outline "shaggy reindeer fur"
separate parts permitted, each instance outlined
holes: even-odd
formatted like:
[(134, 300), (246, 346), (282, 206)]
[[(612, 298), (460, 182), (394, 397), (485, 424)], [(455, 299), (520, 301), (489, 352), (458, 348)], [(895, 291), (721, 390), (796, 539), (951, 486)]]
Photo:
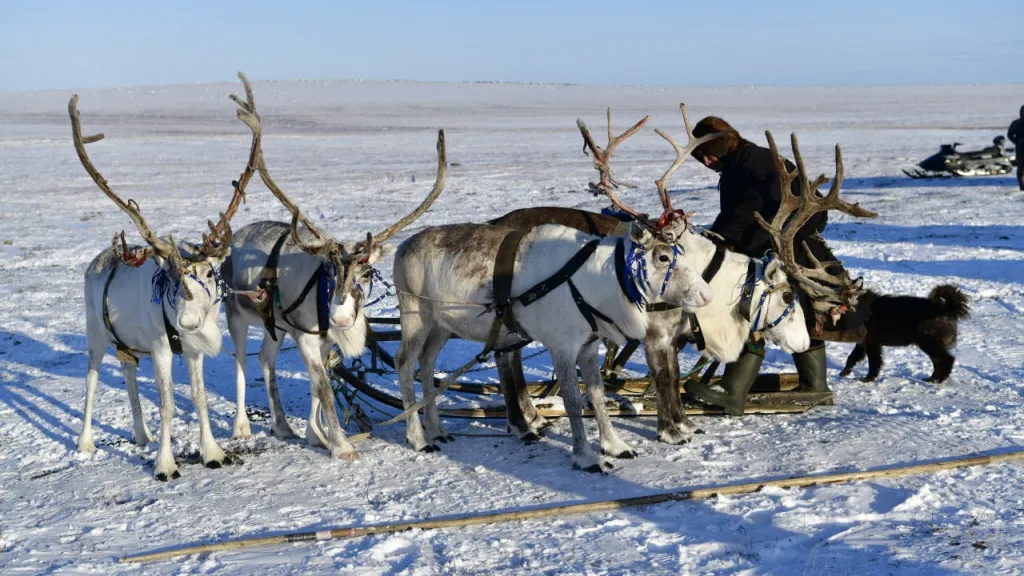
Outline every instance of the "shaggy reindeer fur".
[[(137, 352), (151, 356), (156, 384), (160, 398), (160, 438), (154, 473), (156, 479), (165, 480), (180, 477), (172, 451), (171, 428), (174, 411), (172, 368), (173, 355), (165, 326), (165, 319), (177, 330), (190, 377), (193, 402), (199, 418), (201, 456), (206, 466), (217, 469), (225, 462), (225, 454), (213, 438), (208, 417), (203, 371), (203, 357), (219, 355), (222, 337), (217, 322), (219, 308), (218, 287), (213, 274), (220, 261), (213, 259), (193, 264), (194, 277), (180, 278), (194, 296), (191, 300), (185, 299), (183, 290), (166, 291), (157, 302), (153, 302), (153, 277), (165, 263), (159, 257), (151, 257), (138, 267), (124, 265), (109, 247), (95, 257), (86, 270), (84, 278), (88, 356), (89, 360), (86, 378), (86, 397), (83, 428), (78, 440), (78, 451), (90, 453), (95, 452), (92, 430), (92, 413), (99, 368), (107, 348), (116, 344), (114, 336), (106, 327), (103, 318), (104, 285), (117, 266), (117, 271), (107, 293), (108, 315), (114, 332), (124, 344)], [(136, 376), (138, 366), (133, 362), (121, 361), (133, 417), (133, 440), (142, 447), (153, 440), (141, 409)], [(187, 245), (179, 244), (181, 251), (187, 254)]]
[[(690, 440), (697, 431), (697, 425), (686, 416), (679, 394), (679, 352), (693, 334), (688, 315), (677, 309), (647, 313), (648, 325), (643, 341), (651, 378), (657, 391), (658, 439), (669, 444), (682, 444)], [(726, 363), (736, 360), (750, 336), (752, 320), (739, 313), (738, 307), (750, 257), (728, 251), (719, 271), (709, 283), (715, 298), (696, 312), (705, 340), (704, 354)], [(513, 211), (489, 222), (511, 228), (526, 228), (546, 224), (557, 224), (599, 235), (614, 235), (622, 231), (624, 223), (616, 217), (575, 209), (556, 207), (532, 207)], [(521, 351), (500, 355), (497, 362), (502, 383), (513, 382), (519, 409), (534, 430), (543, 426), (545, 420), (538, 415), (527, 393), (521, 365)], [(810, 342), (802, 309), (797, 305), (787, 318), (774, 327), (762, 332), (762, 336), (790, 353), (805, 351)], [(717, 249), (712, 241), (698, 234), (688, 233), (692, 240), (688, 245), (688, 259), (698, 272), (709, 265)], [(759, 328), (777, 319), (788, 306), (781, 294), (790, 288), (786, 287), (766, 299), (762, 312)], [(778, 260), (767, 264), (764, 277), (780, 288), (787, 284), (787, 276)], [(533, 441), (536, 436), (528, 429), (519, 428), (510, 417), (509, 425), (522, 440)], [(753, 300), (756, 304), (768, 284), (762, 279), (754, 288)], [(506, 398), (512, 409), (512, 399)]]
[[(364, 350), (367, 326), (362, 307), (364, 294), (369, 293), (371, 264), (383, 256), (384, 248), (375, 248), (367, 262), (354, 264), (353, 283), (347, 286), (338, 286), (329, 305), (329, 327), (325, 336), (310, 334), (294, 328), (282, 319), (281, 306), (288, 306), (297, 300), (306, 281), (316, 273), (324, 259), (305, 253), (290, 240), (283, 245), (278, 266), (278, 287), (281, 303), (275, 302), (276, 328), (274, 338), (267, 334), (255, 304), (249, 298), (230, 296), (225, 299), (227, 322), (235, 347), (237, 406), (233, 438), (250, 436), (250, 425), (245, 408), (246, 355), (245, 348), (249, 326), (260, 326), (265, 332), (259, 356), (272, 416), (271, 427), (275, 436), (286, 439), (297, 438), (287, 421), (279, 396), (275, 369), (276, 359), (286, 333), (295, 340), (310, 376), (311, 406), (306, 438), (310, 445), (328, 448), (332, 457), (352, 460), (359, 458), (341, 428), (323, 361), (332, 344), (337, 344), (345, 357), (358, 356)], [(258, 287), (262, 272), (274, 244), (280, 236), (288, 231), (289, 225), (283, 222), (263, 221), (246, 225), (233, 236), (231, 253), (222, 268), (222, 277), (235, 290), (254, 290)], [(295, 326), (317, 330), (317, 297), (314, 290), (288, 318)], [(326, 431), (320, 423), (321, 406), (326, 420)]]
[[(689, 252), (693, 234), (683, 234), (678, 242), (682, 253), (668, 282), (665, 278), (674, 254), (671, 247), (636, 226), (627, 238), (606, 238), (572, 277), (586, 303), (613, 319), (613, 325), (600, 321), (596, 334), (578, 311), (566, 283), (525, 307), (515, 303), (512, 313), (525, 332), (550, 350), (560, 382), (577, 383), (576, 367), (578, 363), (595, 412), (603, 453), (622, 458), (634, 457), (635, 451), (620, 439), (611, 424), (604, 403), (604, 388), (597, 354), (600, 336), (621, 343), (627, 338), (641, 338), (647, 330), (647, 311), (628, 301), (617, 283), (614, 254), (617, 242), (639, 242), (648, 247), (644, 255), (651, 287), (644, 288), (648, 300), (663, 300), (691, 311), (712, 301), (710, 288), (694, 269)], [(510, 229), (498, 226), (463, 224), (427, 228), (405, 241), (399, 248), (395, 259), (394, 277), (400, 298), (402, 340), (396, 359), (405, 407), (416, 402), (413, 380), (417, 359), (421, 374), (432, 374), (438, 353), (451, 335), (482, 342), (488, 339), (494, 316), (481, 306), (493, 299), (492, 277), (499, 245)], [(511, 294), (520, 295), (561, 268), (592, 236), (562, 226), (546, 225), (532, 229), (519, 243)], [(559, 388), (572, 429), (574, 467), (596, 472), (609, 465), (589, 447), (582, 419), (583, 400), (576, 385), (564, 385)], [(448, 440), (438, 417), (435, 387), (425, 386), (424, 430), (416, 411), (408, 416), (406, 439), (418, 451), (436, 451), (435, 441)], [(503, 328), (496, 344), (499, 350), (522, 340)], [(503, 382), (507, 405), (514, 408), (507, 385)]]
[(927, 298), (898, 295), (882, 295), (869, 291), (859, 301), (870, 308), (872, 314), (866, 324), (867, 333), (862, 342), (858, 343), (852, 351), (840, 376), (847, 376), (866, 355), (869, 361), (869, 372), (861, 381), (868, 382), (877, 379), (883, 363), (882, 346), (902, 346), (915, 345), (928, 355), (933, 364), (933, 373), (926, 381), (936, 383), (944, 382), (950, 375), (955, 359), (950, 351), (957, 341), (958, 321), (969, 316), (968, 297), (955, 285), (939, 285), (934, 288)]

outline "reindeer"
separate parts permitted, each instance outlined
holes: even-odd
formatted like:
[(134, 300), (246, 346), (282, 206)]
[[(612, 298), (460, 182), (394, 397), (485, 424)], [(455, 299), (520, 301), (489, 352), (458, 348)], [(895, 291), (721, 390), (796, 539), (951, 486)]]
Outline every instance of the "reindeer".
[[(595, 473), (611, 465), (589, 448), (582, 422), (582, 397), (576, 384), (576, 365), (580, 368), (597, 419), (602, 453), (618, 458), (633, 458), (637, 453), (618, 437), (608, 418), (597, 352), (601, 336), (617, 342), (643, 337), (648, 325), (647, 303), (664, 302), (691, 312), (712, 303), (711, 287), (698, 275), (699, 237), (691, 232), (685, 218), (664, 201), (665, 213), (655, 222), (623, 205), (611, 194), (612, 201), (635, 217), (621, 237), (600, 238), (559, 225), (544, 225), (523, 232), (486, 224), (463, 224), (433, 227), (420, 232), (401, 244), (395, 257), (394, 278), (399, 297), (402, 337), (396, 360), (406, 410), (416, 403), (413, 380), (417, 359), (421, 374), (432, 375), (437, 355), (450, 335), (486, 343), (485, 350), (502, 350), (534, 339), (550, 350), (573, 435), (573, 467)], [(450, 439), (441, 426), (436, 406), (436, 389), (426, 385), (424, 393), (426, 435), (415, 410), (408, 414), (406, 439), (415, 449), (428, 452), (437, 450), (436, 442)], [(511, 414), (519, 405), (509, 400), (510, 421), (520, 423), (522, 416)], [(689, 151), (718, 134), (690, 140)], [(619, 141), (640, 130), (646, 119), (630, 128)], [(506, 399), (512, 393), (505, 382)]]
[(154, 474), (161, 481), (180, 477), (172, 451), (171, 428), (174, 408), (171, 360), (174, 352), (185, 356), (190, 376), (193, 402), (199, 417), (201, 456), (206, 467), (218, 468), (225, 463), (225, 455), (210, 431), (203, 377), (203, 355), (215, 356), (220, 352), (222, 336), (216, 321), (223, 292), (217, 268), (228, 253), (232, 235), (230, 221), (243, 199), (245, 188), (253, 174), (261, 140), (261, 126), (247, 78), (239, 73), (247, 95), (245, 103), (233, 96), (239, 107), (237, 115), (252, 130), (252, 142), (248, 164), (235, 184), (231, 203), (216, 225), (209, 221), (210, 232), (199, 246), (162, 239), (151, 230), (134, 199), (126, 202), (116, 195), (90, 160), (84, 145), (103, 139), (103, 134), (82, 137), (76, 94), (69, 101), (74, 146), (81, 163), (96, 185), (132, 219), (149, 248), (126, 245), (123, 233), (114, 236), (113, 246), (93, 258), (85, 273), (84, 284), (89, 362), (86, 380), (86, 397), (83, 428), (78, 440), (79, 452), (95, 453), (91, 423), (98, 370), (107, 347), (114, 345), (125, 377), (133, 419), (133, 441), (142, 447), (153, 440), (142, 413), (136, 378), (139, 356), (151, 355), (160, 399), (160, 439)]
[[(692, 260), (711, 287), (715, 297), (710, 304), (690, 313), (661, 306), (648, 311), (649, 321), (643, 341), (651, 377), (658, 395), (658, 439), (669, 444), (683, 444), (700, 430), (685, 414), (678, 391), (679, 377), (678, 353), (687, 341), (696, 341), (702, 354), (721, 362), (735, 361), (750, 337), (759, 337), (775, 343), (788, 353), (805, 351), (810, 342), (803, 313), (787, 277), (787, 270), (781, 261), (773, 258), (767, 262), (730, 251), (716, 245), (710, 238), (692, 229), (687, 232), (697, 236)], [(516, 210), (489, 223), (520, 229), (554, 222), (597, 235), (614, 235), (623, 229), (623, 221), (616, 217), (561, 207), (539, 207)], [(525, 442), (535, 441), (538, 431), (546, 422), (536, 412), (525, 389), (520, 350), (498, 358), (499, 376), (502, 382), (512, 382), (515, 398), (506, 397), (506, 404), (518, 404), (525, 421), (510, 422), (510, 427)], [(578, 125), (602, 178), (600, 183), (590, 183), (595, 192), (607, 195), (618, 205), (614, 195), (615, 182), (610, 178), (610, 159), (614, 150), (630, 133), (613, 138), (609, 129), (609, 145), (603, 150), (597, 147), (583, 122), (579, 120)], [(655, 185), (666, 209), (672, 211), (666, 183), (689, 154), (667, 134), (659, 130), (658, 134), (668, 141), (677, 153), (675, 161)], [(680, 105), (688, 137), (692, 141), (692, 130), (684, 105)], [(800, 269), (790, 268), (797, 275)]]
[[(234, 342), (237, 391), (237, 409), (232, 436), (241, 437), (250, 435), (250, 425), (245, 408), (245, 345), (249, 326), (258, 325), (265, 327), (259, 360), (267, 390), (273, 435), (283, 439), (293, 439), (297, 437), (288, 423), (280, 400), (275, 372), (276, 358), (285, 334), (290, 335), (297, 345), (310, 376), (311, 409), (305, 438), (310, 445), (327, 448), (333, 458), (356, 460), (359, 456), (341, 429), (323, 359), (336, 343), (344, 357), (359, 356), (364, 350), (368, 325), (362, 307), (376, 272), (371, 266), (386, 255), (387, 248), (383, 243), (421, 216), (436, 199), (444, 188), (447, 168), (444, 133), (439, 131), (437, 144), (438, 164), (436, 181), (430, 193), (415, 210), (377, 235), (367, 234), (365, 241), (341, 242), (316, 227), (288, 197), (272, 178), (261, 154), (257, 168), (263, 182), (292, 215), (291, 223), (263, 221), (250, 224), (240, 229), (233, 239), (231, 254), (222, 267), (222, 274), (231, 288), (243, 290), (265, 289), (270, 297), (264, 303), (255, 303), (249, 299), (228, 297), (225, 305), (229, 331)], [(326, 431), (321, 423), (321, 412), (326, 419)]]

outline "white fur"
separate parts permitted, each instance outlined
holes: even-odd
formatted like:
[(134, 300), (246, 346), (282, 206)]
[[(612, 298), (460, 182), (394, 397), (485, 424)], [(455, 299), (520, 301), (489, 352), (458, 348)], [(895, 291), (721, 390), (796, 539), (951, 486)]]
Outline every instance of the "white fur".
[[(725, 363), (736, 361), (751, 333), (751, 320), (742, 316), (739, 311), (742, 290), (746, 277), (749, 257), (735, 252), (727, 252), (721, 267), (709, 284), (715, 296), (711, 303), (695, 312), (704, 336), (706, 347), (705, 354)], [(811, 345), (802, 308), (797, 304), (787, 317), (777, 326), (761, 333), (765, 339), (778, 345), (789, 353), (805, 351)], [(762, 328), (780, 316), (788, 305), (782, 300), (780, 292), (770, 296), (763, 307), (758, 328)], [(692, 241), (690, 248), (702, 256), (696, 258), (702, 270), (711, 260), (716, 249), (712, 241), (696, 234), (689, 234)], [(767, 265), (767, 276), (776, 286), (788, 283), (785, 271), (777, 260)], [(757, 282), (752, 298), (755, 308), (767, 284), (763, 279)], [(671, 320), (678, 322), (678, 315), (672, 315)]]
[[(89, 365), (86, 378), (86, 398), (83, 428), (78, 441), (79, 452), (95, 452), (92, 430), (92, 412), (99, 367), (106, 349), (116, 342), (103, 321), (103, 299), (104, 285), (117, 265), (116, 275), (110, 286), (107, 298), (109, 317), (118, 338), (133, 350), (151, 356), (160, 397), (161, 430), (155, 475), (163, 480), (177, 476), (170, 435), (174, 408), (171, 364), (173, 356), (164, 325), (164, 308), (172, 325), (178, 330), (192, 385), (192, 397), (200, 422), (200, 451), (205, 464), (216, 467), (223, 463), (224, 453), (213, 438), (209, 423), (202, 369), (203, 357), (217, 355), (221, 348), (221, 334), (217, 322), (217, 284), (206, 276), (221, 263), (213, 260), (194, 265), (193, 269), (211, 294), (192, 278), (183, 278), (194, 298), (190, 301), (184, 299), (183, 291), (163, 296), (160, 303), (152, 303), (152, 283), (154, 275), (163, 263), (158, 258), (150, 258), (138, 268), (119, 263), (109, 248), (98, 255), (90, 264), (85, 274), (85, 292)], [(142, 413), (134, 364), (122, 362), (133, 418), (133, 440), (141, 446), (153, 440)]]
[[(297, 437), (288, 423), (280, 400), (276, 377), (276, 357), (286, 333), (294, 339), (310, 375), (311, 403), (306, 438), (310, 445), (328, 448), (332, 457), (352, 460), (359, 457), (341, 429), (324, 363), (332, 343), (337, 344), (345, 357), (359, 356), (365, 348), (367, 326), (359, 295), (361, 285), (364, 295), (369, 289), (370, 265), (380, 259), (386, 251), (378, 247), (370, 255), (366, 263), (354, 264), (348, 285), (337, 287), (329, 306), (327, 339), (292, 328), (282, 317), (280, 308), (275, 310), (276, 340), (265, 332), (259, 359), (269, 398), (272, 431), (278, 437), (288, 439)], [(223, 269), (226, 282), (234, 289), (253, 290), (257, 288), (261, 274), (274, 243), (288, 228), (288, 224), (277, 222), (255, 222), (236, 232), (232, 241), (232, 251)], [(236, 383), (236, 415), (232, 437), (243, 437), (250, 435), (250, 425), (245, 408), (245, 348), (249, 326), (265, 326), (253, 307), (240, 300), (241, 296), (232, 296), (225, 300), (228, 325), (235, 347)], [(282, 247), (278, 270), (277, 284), (283, 306), (291, 306), (324, 259), (304, 253), (288, 239)], [(315, 288), (288, 318), (297, 326), (307, 329), (318, 329)], [(320, 417), (326, 421), (326, 431)]]
[[(421, 372), (429, 378), (441, 347), (450, 335), (486, 342), (494, 316), (471, 304), (491, 300), (489, 280), (467, 276), (467, 270), (488, 261), (492, 267), (497, 246), (479, 249), (487, 252), (475, 253), (471, 245), (459, 251), (433, 252), (430, 240), (415, 242), (411, 238), (399, 248), (393, 275), (400, 294), (402, 342), (397, 359), (404, 404), (407, 408), (416, 402), (412, 379), (418, 358)], [(615, 456), (630, 457), (636, 453), (616, 435), (606, 411), (596, 349), (600, 336), (617, 342), (643, 337), (647, 327), (647, 311), (628, 301), (616, 280), (614, 253), (619, 238), (606, 238), (572, 278), (586, 303), (614, 320), (612, 325), (599, 320), (596, 334), (577, 309), (566, 283), (528, 306), (514, 305), (514, 317), (531, 337), (549, 349), (560, 382), (577, 382), (576, 365), (580, 365), (598, 424), (602, 449)], [(650, 289), (646, 295), (651, 302), (665, 301), (694, 311), (712, 301), (710, 289), (693, 266), (687, 238), (680, 243), (683, 250), (663, 296), (660, 292), (673, 249), (654, 240), (650, 234), (635, 226), (625, 243), (640, 242), (649, 247), (643, 255), (648, 265)], [(511, 293), (516, 296), (555, 273), (592, 237), (576, 230), (556, 225), (537, 226), (522, 239), (516, 260)], [(583, 402), (578, 387), (565, 384), (559, 388), (573, 429), (573, 465), (593, 471), (608, 464), (588, 446), (581, 416)], [(446, 438), (437, 413), (435, 388), (426, 386), (424, 417), (429, 443), (415, 411), (407, 418), (407, 440), (418, 450), (433, 451), (433, 441)], [(493, 238), (496, 227), (463, 225), (459, 228), (445, 227), (429, 228), (413, 237), (424, 235), (430, 239), (469, 230)], [(518, 341), (503, 330), (498, 348)]]

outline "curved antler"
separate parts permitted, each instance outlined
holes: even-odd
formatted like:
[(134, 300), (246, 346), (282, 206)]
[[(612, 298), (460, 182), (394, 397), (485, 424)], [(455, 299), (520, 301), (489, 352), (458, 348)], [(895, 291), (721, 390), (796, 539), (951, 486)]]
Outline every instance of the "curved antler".
[(375, 236), (374, 241), (379, 244), (390, 238), (421, 216), (434, 202), (440, 194), (445, 186), (447, 165), (444, 129), (438, 131), (437, 149), (438, 163), (437, 174), (434, 186), (428, 195), (417, 208), (394, 224)]
[(232, 235), (230, 221), (245, 199), (245, 189), (257, 168), (261, 145), (262, 127), (260, 117), (256, 111), (253, 94), (250, 83), (244, 73), (239, 72), (238, 76), (242, 83), (246, 94), (245, 102), (232, 93), (229, 97), (238, 104), (237, 117), (252, 130), (252, 140), (247, 164), (237, 180), (233, 181), (234, 193), (226, 211), (221, 213), (219, 222), (215, 225), (212, 221), (208, 221), (210, 235), (203, 233), (203, 243), (199, 250), (202, 255), (211, 258), (224, 258), (229, 251)]
[(688, 140), (686, 147), (682, 147), (672, 138), (667, 134), (659, 129), (655, 129), (656, 133), (672, 145), (676, 153), (676, 159), (662, 177), (655, 182), (664, 210), (663, 214), (669, 218), (678, 215), (685, 219), (693, 214), (679, 214), (672, 207), (667, 188), (667, 182), (674, 173), (685, 161), (695, 148), (709, 141), (723, 136), (725, 132), (717, 132), (708, 134), (699, 138), (695, 138), (684, 102), (679, 104), (683, 118)]
[(607, 120), (608, 144), (605, 149), (601, 149), (594, 141), (582, 119), (577, 119), (577, 125), (584, 139), (584, 154), (589, 147), (593, 155), (593, 163), (600, 175), (600, 181), (596, 184), (592, 182), (589, 185), (592, 192), (596, 195), (604, 194), (619, 209), (639, 221), (647, 221), (646, 215), (639, 213), (620, 201), (615, 195), (613, 190), (620, 186), (611, 176), (610, 160), (616, 148), (620, 144), (638, 131), (646, 124), (651, 116), (647, 115), (624, 132), (618, 136), (613, 136), (612, 125), (612, 110), (607, 108)]
[[(835, 158), (836, 172), (827, 195), (821, 198), (816, 189), (830, 180), (822, 173), (813, 182), (809, 181), (796, 136), (791, 134), (791, 143), (797, 170), (789, 171), (785, 160), (780, 154), (771, 132), (767, 130), (766, 135), (779, 177), (781, 188), (781, 204), (771, 223), (766, 222), (760, 214), (755, 214), (755, 219), (768, 232), (775, 250), (791, 277), (813, 301), (814, 310), (822, 314), (835, 314), (838, 307), (855, 305), (857, 297), (863, 293), (862, 279), (852, 280), (847, 272), (832, 274), (826, 269), (840, 262), (821, 262), (813, 254), (805, 242), (800, 242), (811, 262), (811, 268), (798, 265), (795, 255), (797, 233), (815, 213), (836, 210), (855, 217), (875, 218), (878, 214), (863, 208), (859, 204), (846, 202), (839, 197), (843, 176), (843, 165), (840, 145), (835, 145)], [(794, 195), (790, 186), (798, 178), (800, 195)]]
[[(105, 135), (99, 134), (86, 137), (82, 135), (80, 118), (77, 107), (78, 95), (74, 94), (69, 102), (68, 109), (72, 127), (73, 144), (79, 159), (86, 171), (97, 186), (123, 211), (132, 219), (140, 233), (155, 254), (165, 259), (171, 263), (173, 269), (179, 276), (183, 275), (185, 266), (181, 255), (171, 236), (166, 242), (153, 232), (143, 217), (137, 203), (131, 199), (124, 201), (111, 189), (107, 181), (96, 168), (89, 157), (84, 145), (102, 140)], [(187, 285), (182, 283), (187, 300), (192, 297)]]

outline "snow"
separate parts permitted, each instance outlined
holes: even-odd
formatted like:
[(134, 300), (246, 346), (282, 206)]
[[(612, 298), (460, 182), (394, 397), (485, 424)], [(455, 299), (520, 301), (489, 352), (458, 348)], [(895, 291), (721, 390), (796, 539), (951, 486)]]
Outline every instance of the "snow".
[[(0, 421), (0, 573), (139, 573), (139, 567), (113, 564), (117, 556), (225, 539), (635, 496), (656, 491), (878, 467), (1021, 449), (1024, 419), (1024, 197), (1011, 176), (935, 181), (908, 180), (898, 171), (953, 140), (980, 147), (1003, 131), (1020, 106), (1021, 85), (894, 88), (660, 88), (358, 82), (256, 82), (253, 87), (265, 128), (264, 149), (270, 169), (296, 202), (334, 234), (353, 239), (384, 227), (426, 193), (434, 178), (436, 129), (445, 127), (450, 161), (449, 184), (433, 209), (401, 236), (433, 224), (484, 220), (522, 206), (556, 204), (598, 209), (605, 204), (582, 191), (594, 174), (573, 121), (581, 115), (595, 133), (604, 131), (604, 106), (613, 106), (619, 131), (650, 112), (651, 126), (623, 145), (614, 162), (620, 179), (639, 186), (622, 194), (632, 205), (656, 206), (653, 182), (671, 164), (672, 149), (653, 133), (654, 126), (682, 135), (677, 103), (686, 101), (692, 118), (719, 113), (758, 143), (770, 127), (781, 144), (796, 129), (810, 170), (832, 174), (832, 144), (841, 143), (846, 167), (845, 195), (882, 215), (868, 222), (835, 215), (825, 235), (845, 264), (881, 292), (923, 295), (938, 283), (956, 282), (973, 298), (973, 316), (961, 324), (957, 366), (946, 385), (926, 384), (931, 362), (916, 348), (888, 348), (882, 378), (872, 385), (837, 376), (852, 345), (830, 343), (827, 356), (837, 405), (796, 415), (696, 418), (707, 433), (684, 447), (657, 443), (654, 418), (616, 419), (616, 428), (642, 454), (601, 477), (569, 469), (567, 421), (559, 420), (542, 443), (526, 447), (504, 434), (503, 420), (449, 420), (445, 426), (462, 436), (433, 455), (406, 448), (402, 426), (374, 430), (374, 438), (359, 444), (360, 462), (332, 461), (320, 450), (270, 437), (268, 422), (255, 413), (252, 440), (230, 440), (234, 397), (234, 365), (228, 352), (205, 362), (212, 425), (223, 448), (241, 453), (245, 464), (214, 470), (183, 462), (181, 479), (163, 484), (151, 478), (155, 444), (141, 450), (130, 442), (130, 412), (119, 367), (110, 353), (102, 366), (96, 404), (96, 455), (77, 455), (86, 369), (82, 277), (86, 264), (128, 221), (91, 183), (70, 146), (66, 91), (0, 94)], [(1009, 463), (933, 474), (675, 503), (545, 520), (277, 546), (181, 558), (147, 565), (143, 573), (522, 574), (1020, 574), (1024, 569), (1024, 464)], [(248, 151), (248, 134), (226, 96), (241, 87), (228, 83), (83, 91), (79, 105), (85, 132), (107, 134), (89, 153), (115, 190), (136, 199), (158, 233), (193, 238), (226, 202)], [(707, 224), (718, 210), (714, 173), (687, 162), (670, 185), (675, 202)], [(293, 426), (301, 436), (309, 404), (307, 376), (295, 351), (285, 351), (279, 360), (281, 393)], [(197, 450), (198, 431), (183, 363), (175, 362), (175, 451), (180, 460)], [(286, 215), (258, 181), (234, 224)], [(138, 378), (151, 429), (157, 421), (151, 366), (144, 360)], [(251, 409), (266, 410), (266, 396), (252, 358), (247, 396)], [(438, 365), (460, 366), (479, 346), (452, 341)], [(770, 349), (764, 370), (792, 371), (790, 358)], [(551, 362), (544, 353), (529, 360), (529, 375), (548, 376)], [(373, 314), (396, 315), (394, 300), (384, 300)], [(687, 350), (680, 360), (687, 369), (696, 358)], [(258, 334), (251, 332), (248, 351), (258, 350)], [(628, 368), (644, 371), (639, 353)], [(473, 376), (493, 380), (493, 370)]]

